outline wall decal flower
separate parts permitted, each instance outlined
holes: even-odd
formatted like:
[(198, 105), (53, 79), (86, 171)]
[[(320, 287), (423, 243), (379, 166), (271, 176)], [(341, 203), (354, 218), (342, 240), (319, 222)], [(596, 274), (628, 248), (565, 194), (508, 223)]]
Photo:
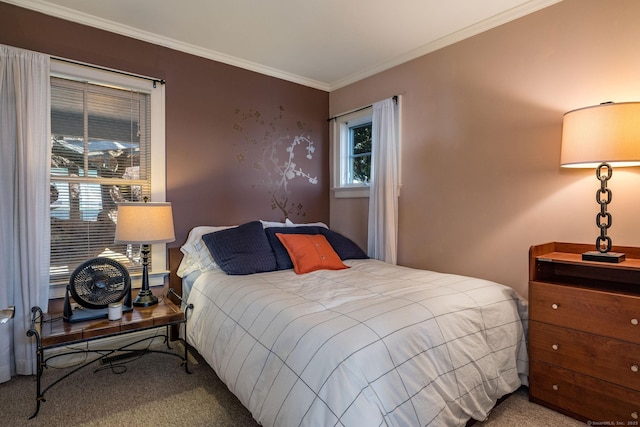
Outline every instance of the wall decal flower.
[[(263, 178), (258, 182), (253, 184), (254, 187), (264, 187), (270, 196), (272, 210), (279, 210), (285, 219), (294, 215), (301, 216), (306, 216), (303, 205), (295, 200), (294, 190), (290, 182), (296, 179), (303, 179), (312, 186), (318, 183), (318, 178), (305, 170), (302, 164), (306, 160), (312, 160), (315, 150), (314, 143), (309, 133), (305, 131), (304, 122), (300, 121), (295, 122), (296, 129), (294, 137), (286, 126), (283, 130), (284, 107), (280, 106), (276, 115), (270, 120), (265, 121), (262, 113), (256, 110), (243, 111), (238, 108), (234, 111), (238, 119), (233, 128), (243, 135), (244, 150), (236, 154), (236, 161), (241, 164), (250, 163), (253, 169), (262, 172)], [(300, 156), (297, 161), (296, 155)]]

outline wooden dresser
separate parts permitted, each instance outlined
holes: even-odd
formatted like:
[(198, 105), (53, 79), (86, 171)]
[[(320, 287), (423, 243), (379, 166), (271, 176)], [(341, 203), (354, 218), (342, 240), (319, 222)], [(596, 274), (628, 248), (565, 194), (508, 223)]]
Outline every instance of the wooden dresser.
[(617, 264), (583, 261), (580, 254), (593, 249), (593, 245), (561, 243), (550, 243), (530, 248), (529, 271), (529, 316), (530, 400), (591, 424), (612, 425), (640, 425), (640, 248), (616, 247), (612, 251), (626, 253), (626, 260)]

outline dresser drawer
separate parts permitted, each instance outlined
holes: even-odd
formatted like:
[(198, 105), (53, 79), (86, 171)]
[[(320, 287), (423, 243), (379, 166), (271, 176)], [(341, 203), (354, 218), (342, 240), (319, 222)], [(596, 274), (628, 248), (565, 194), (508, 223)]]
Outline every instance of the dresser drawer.
[(640, 345), (570, 329), (542, 323), (530, 320), (529, 329), (529, 352), (530, 358), (540, 360), (572, 370), (640, 391)]
[(635, 343), (640, 344), (640, 297), (582, 288), (531, 281), (529, 292), (529, 316), (531, 320), (572, 328), (604, 336), (608, 336)]
[(530, 366), (530, 399), (536, 403), (547, 404), (554, 409), (585, 421), (602, 422), (611, 422), (615, 425), (636, 425), (640, 420), (640, 392), (606, 382), (601, 380), (564, 369), (536, 360), (532, 360)]

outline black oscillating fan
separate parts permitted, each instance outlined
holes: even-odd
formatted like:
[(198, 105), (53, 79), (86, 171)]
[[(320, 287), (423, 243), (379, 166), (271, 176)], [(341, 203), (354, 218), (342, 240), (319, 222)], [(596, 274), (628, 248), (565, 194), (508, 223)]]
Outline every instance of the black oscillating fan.
[[(124, 298), (123, 305), (123, 312), (131, 311), (131, 283), (129, 273), (123, 265), (113, 259), (102, 257), (98, 257), (86, 261), (77, 267), (71, 275), (65, 296), (63, 319), (68, 322), (77, 322), (108, 317), (108, 304), (118, 302)], [(70, 297), (81, 306), (74, 309), (71, 306)]]

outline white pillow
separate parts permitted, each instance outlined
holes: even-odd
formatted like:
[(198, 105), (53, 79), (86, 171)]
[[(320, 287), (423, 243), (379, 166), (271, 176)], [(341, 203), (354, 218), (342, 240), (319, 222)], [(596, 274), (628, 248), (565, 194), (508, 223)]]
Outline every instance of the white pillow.
[(274, 227), (285, 227), (286, 225), (285, 223), (279, 222), (268, 221), (260, 220), (263, 226), (263, 228)]
[(287, 227), (307, 226), (318, 226), (323, 227), (328, 229), (329, 228), (326, 224), (322, 222), (308, 223), (304, 223), (298, 224), (294, 223), (290, 220), (288, 218), (284, 221)]
[(189, 274), (195, 271), (199, 271), (199, 268), (194, 257), (185, 255), (182, 259), (178, 268), (176, 272), (177, 276), (183, 278)]

